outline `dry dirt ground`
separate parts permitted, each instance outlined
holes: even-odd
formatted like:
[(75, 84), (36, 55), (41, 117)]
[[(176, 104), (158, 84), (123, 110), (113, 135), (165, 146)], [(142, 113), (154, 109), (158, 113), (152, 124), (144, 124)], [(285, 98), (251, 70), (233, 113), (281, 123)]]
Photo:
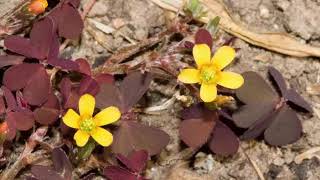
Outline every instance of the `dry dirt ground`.
[[(165, 151), (158, 157), (154, 159), (155, 163), (150, 165), (147, 171), (148, 178), (157, 180), (162, 179), (184, 179), (188, 180), (207, 179), (248, 179), (252, 180), (259, 179), (256, 171), (244, 153), (248, 154), (249, 158), (254, 161), (266, 179), (302, 179), (315, 180), (320, 179), (320, 160), (316, 158), (305, 160), (300, 164), (296, 164), (293, 160), (299, 154), (314, 147), (320, 146), (320, 90), (316, 91), (313, 87), (320, 82), (320, 65), (319, 58), (295, 58), (271, 52), (251, 45), (237, 38), (234, 46), (239, 49), (236, 62), (229, 68), (237, 72), (242, 72), (250, 70), (266, 74), (267, 67), (271, 65), (280, 70), (290, 85), (298, 90), (313, 106), (315, 113), (311, 116), (301, 114), (304, 130), (303, 137), (294, 144), (279, 148), (271, 147), (262, 141), (248, 142), (241, 142), (242, 149), (235, 155), (231, 157), (221, 157), (205, 152), (199, 152), (194, 159), (178, 161), (184, 147), (178, 139), (178, 127), (180, 120), (178, 116), (178, 111), (181, 107), (178, 101), (172, 107), (158, 115), (141, 115), (144, 122), (165, 130), (171, 137), (171, 141)], [(165, 28), (166, 20), (163, 10), (147, 0), (99, 0), (95, 5), (90, 13), (79, 45), (75, 47), (70, 47), (65, 50), (64, 56), (85, 57), (95, 66), (102, 64), (110, 52), (139, 41)], [(267, 32), (286, 32), (296, 37), (299, 41), (320, 46), (320, 0), (224, 0), (234, 18), (254, 31)], [(169, 91), (164, 94), (157, 91), (159, 84), (153, 83), (151, 90), (147, 96), (153, 101), (155, 105), (160, 104), (176, 91), (171, 86), (163, 87)], [(117, 29), (117, 33), (106, 34), (96, 30), (92, 25), (92, 20), (97, 21)], [(229, 35), (220, 32), (224, 37)]]

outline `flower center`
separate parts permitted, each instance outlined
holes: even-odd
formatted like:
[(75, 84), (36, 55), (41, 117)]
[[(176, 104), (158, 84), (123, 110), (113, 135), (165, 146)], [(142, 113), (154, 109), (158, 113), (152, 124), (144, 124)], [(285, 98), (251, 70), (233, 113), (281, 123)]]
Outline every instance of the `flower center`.
[(86, 132), (90, 132), (94, 129), (95, 125), (95, 124), (92, 118), (85, 118), (87, 119), (82, 120), (80, 124), (80, 128), (79, 129)]
[(212, 65), (203, 65), (205, 66), (201, 67), (200, 72), (200, 76), (202, 83), (204, 83), (208, 84), (213, 83), (215, 82), (216, 74), (216, 68)]

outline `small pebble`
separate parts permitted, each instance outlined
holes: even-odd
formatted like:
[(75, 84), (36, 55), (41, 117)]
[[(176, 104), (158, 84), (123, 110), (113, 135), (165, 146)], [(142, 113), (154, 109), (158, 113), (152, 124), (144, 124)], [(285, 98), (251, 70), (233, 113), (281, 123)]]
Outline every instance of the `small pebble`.
[(270, 12), (268, 8), (266, 6), (262, 5), (259, 7), (260, 15), (262, 18), (269, 18), (270, 16)]

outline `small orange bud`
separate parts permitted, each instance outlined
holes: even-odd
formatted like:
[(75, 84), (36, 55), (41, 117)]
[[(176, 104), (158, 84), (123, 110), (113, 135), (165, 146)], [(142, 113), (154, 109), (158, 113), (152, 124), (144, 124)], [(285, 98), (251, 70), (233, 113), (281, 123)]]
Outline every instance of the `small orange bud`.
[(9, 128), (7, 123), (6, 121), (2, 123), (0, 123), (0, 144), (3, 144), (4, 140), (5, 142), (6, 137), (9, 132)]
[(0, 134), (7, 134), (9, 129), (8, 130), (8, 125), (6, 121), (0, 124)]
[(36, 15), (43, 13), (48, 5), (48, 4), (47, 0), (31, 0), (31, 2), (28, 7), (28, 11), (33, 14)]

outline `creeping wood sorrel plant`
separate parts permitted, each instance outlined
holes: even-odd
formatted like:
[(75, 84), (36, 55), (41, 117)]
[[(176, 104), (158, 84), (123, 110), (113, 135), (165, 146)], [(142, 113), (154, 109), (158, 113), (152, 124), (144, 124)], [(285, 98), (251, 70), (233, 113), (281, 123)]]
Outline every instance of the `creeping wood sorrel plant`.
[(192, 52), (198, 69), (183, 69), (178, 76), (178, 79), (184, 83), (191, 84), (197, 83), (201, 84), (200, 91), (200, 98), (204, 103), (195, 104), (192, 106), (183, 110), (182, 115), (183, 120), (180, 125), (179, 131), (180, 137), (185, 144), (196, 150), (200, 149), (205, 144), (207, 144), (211, 151), (217, 154), (224, 155), (230, 155), (237, 152), (239, 145), (239, 140), (235, 133), (225, 124), (223, 120), (230, 121), (231, 117), (219, 108), (223, 105), (221, 100), (223, 96), (217, 96), (217, 85), (223, 86), (232, 89), (236, 89), (242, 86), (244, 82), (243, 77), (239, 74), (231, 72), (223, 72), (222, 69), (229, 65), (235, 57), (235, 50), (229, 46), (223, 46), (217, 49), (213, 57), (211, 59), (212, 38), (211, 34), (205, 29), (199, 29), (196, 34), (194, 43), (190, 42), (187, 42), (187, 48), (192, 48)]
[[(65, 22), (52, 15), (35, 23), (30, 33), (30, 38), (25, 38), (18, 36), (10, 36), (5, 39), (5, 44), (6, 48), (13, 52), (23, 55), (21, 56), (5, 55), (0, 58), (5, 60), (1, 62), (1, 67), (12, 65), (4, 74), (2, 91), (3, 90), (7, 105), (7, 118), (9, 129), (11, 129), (7, 137), (10, 139), (14, 138), (16, 129), (19, 130), (28, 130), (34, 126), (34, 119), (41, 124), (47, 125), (53, 123), (58, 117), (60, 113), (60, 107), (53, 90), (50, 81), (47, 64), (66, 70), (79, 70), (79, 67), (77, 63), (70, 60), (66, 60), (59, 57), (59, 41), (57, 33), (59, 30), (57, 24)], [(63, 1), (61, 5), (63, 7), (68, 6), (76, 7), (76, 1)], [(75, 24), (77, 25), (72, 26), (79, 30), (72, 37), (79, 36), (83, 25)], [(28, 63), (33, 59), (37, 59), (42, 64)], [(80, 19), (82, 23), (80, 16), (76, 10), (73, 11), (78, 14), (75, 19)], [(63, 30), (63, 32), (70, 31), (74, 34), (74, 30), (71, 29), (67, 30)], [(62, 11), (59, 17), (63, 15)], [(24, 119), (24, 123), (18, 121), (22, 121)]]
[[(197, 69), (190, 68), (184, 69), (179, 74), (178, 78), (181, 82), (190, 84), (197, 83), (201, 84), (200, 93), (201, 99), (205, 102), (210, 102), (214, 101), (217, 96), (217, 85), (218, 85), (232, 89), (236, 89), (242, 86), (244, 81), (242, 76), (238, 74), (231, 72), (224, 72), (221, 70), (228, 66), (235, 57), (235, 51), (232, 47), (228, 46), (223, 46), (217, 49), (213, 57), (211, 59), (211, 48), (212, 42), (210, 42), (210, 35), (208, 31), (202, 30), (196, 37), (196, 44), (192, 47), (193, 56), (197, 65)], [(204, 44), (206, 40), (208, 44)]]
[[(85, 148), (91, 136), (99, 145), (106, 147), (112, 144), (112, 152), (127, 155), (132, 152), (145, 149), (141, 153), (147, 155), (140, 162), (146, 164), (148, 154), (156, 155), (169, 143), (169, 136), (162, 130), (148, 126), (138, 122), (138, 117), (134, 110), (134, 106), (148, 90), (152, 77), (150, 73), (130, 72), (119, 85), (115, 85), (113, 75), (102, 73), (93, 73), (87, 60), (81, 58), (74, 61), (63, 57), (59, 55), (60, 37), (75, 39), (79, 37), (83, 27), (83, 22), (77, 10), (80, 1), (74, 0), (64, 0), (59, 3), (49, 14), (33, 24), (29, 36), (24, 37), (13, 35), (5, 38), (3, 45), (12, 53), (0, 56), (0, 66), (4, 71), (2, 82), (0, 101), (0, 110), (5, 120), (1, 123), (1, 139), (5, 138), (9, 141), (14, 141), (24, 137), (24, 133), (20, 137), (20, 131), (27, 131), (39, 125), (46, 125), (55, 129), (57, 119), (65, 126), (60, 126), (62, 131), (68, 127), (76, 130), (74, 137), (77, 146)], [(51, 178), (62, 179), (71, 179), (72, 167), (65, 153), (60, 149), (53, 149), (52, 156), (54, 168), (42, 166), (32, 166), (31, 171), (35, 179)], [(31, 13), (38, 14), (43, 12), (47, 6), (47, 1), (35, 0), (30, 2), (27, 10)], [(141, 173), (146, 165), (139, 165), (134, 169), (130, 169), (135, 176), (143, 177), (135, 173)], [(110, 127), (115, 137), (102, 126), (119, 121), (122, 113), (121, 121)], [(69, 140), (67, 131), (65, 141)], [(78, 151), (72, 150), (69, 155)]]
[(241, 107), (238, 111), (233, 114), (234, 121), (237, 126), (243, 128), (247, 128), (247, 131), (240, 137), (243, 139), (253, 139), (263, 134), (266, 141), (271, 145), (278, 146), (289, 144), (295, 142), (301, 137), (302, 131), (302, 125), (293, 109), (302, 110), (309, 112), (313, 112), (311, 106), (293, 89), (288, 89), (285, 80), (279, 71), (272, 67), (269, 67), (269, 74), (274, 82), (280, 93), (280, 96), (265, 82), (261, 76), (254, 72), (247, 72), (243, 73), (246, 82), (245, 85), (236, 91), (237, 96), (245, 105)]
[[(269, 144), (277, 146), (285, 145), (294, 142), (300, 138), (302, 131), (301, 123), (295, 113), (289, 106), (302, 108), (306, 111), (311, 112), (312, 110), (309, 104), (293, 89), (288, 89), (284, 79), (278, 70), (272, 67), (269, 68), (269, 73), (272, 79), (279, 89), (282, 96), (278, 96), (265, 82), (257, 73), (251, 72), (246, 72), (241, 75), (233, 73), (219, 71), (232, 61), (235, 56), (235, 50), (228, 46), (223, 46), (217, 49), (211, 61), (210, 60), (210, 48), (212, 45), (212, 38), (209, 32), (201, 28), (195, 35), (195, 43), (187, 42), (185, 47), (193, 49), (193, 53), (198, 69), (183, 69), (177, 78), (184, 83), (200, 83), (200, 97), (205, 103), (192, 106), (183, 110), (182, 117), (183, 120), (180, 125), (180, 138), (190, 147), (196, 150), (207, 143), (211, 151), (217, 154), (224, 155), (229, 155), (237, 152), (239, 145), (239, 141), (236, 135), (224, 122), (235, 125), (240, 128), (248, 128), (246, 132), (241, 136), (241, 139), (252, 139), (258, 137), (264, 132), (265, 139)], [(217, 94), (216, 84), (229, 88), (235, 89), (236, 97), (245, 105), (235, 112), (232, 117), (221, 110), (221, 105), (216, 98)]]

